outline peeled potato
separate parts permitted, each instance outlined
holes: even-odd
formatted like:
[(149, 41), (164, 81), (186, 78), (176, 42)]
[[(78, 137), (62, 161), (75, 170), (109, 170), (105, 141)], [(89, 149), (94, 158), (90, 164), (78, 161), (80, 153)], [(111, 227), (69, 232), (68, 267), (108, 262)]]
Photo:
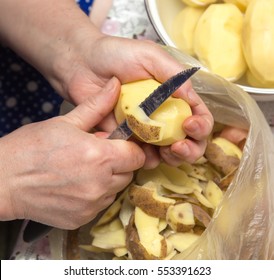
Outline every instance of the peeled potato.
[(196, 27), (198, 20), (202, 14), (203, 14), (204, 10), (203, 8), (197, 8), (189, 6), (185, 6), (179, 13), (176, 17), (173, 23), (172, 30), (173, 31), (172, 35), (175, 42), (179, 49), (180, 49), (190, 55), (194, 55), (196, 53), (194, 52), (193, 39), (194, 31)]
[(227, 3), (231, 3), (235, 5), (243, 12), (245, 11), (248, 5), (251, 0), (222, 0)]
[(245, 72), (247, 67), (241, 46), (241, 41), (243, 22), (243, 16), (240, 10), (235, 5), (228, 3), (223, 3), (219, 4), (213, 4), (209, 6), (200, 18), (195, 29), (194, 40), (194, 49), (198, 59), (214, 73), (219, 75), (231, 81), (234, 81), (240, 78)]
[(247, 70), (246, 74), (245, 76), (248, 83), (250, 85), (254, 87), (263, 88), (272, 88), (274, 85), (270, 82), (264, 81), (261, 79), (259, 79), (252, 74), (250, 70)]
[(255, 78), (248, 78), (250, 82), (254, 81), (255, 85), (259, 80), (259, 83), (268, 87), (274, 87), (274, 56), (273, 52), (274, 40), (274, 0), (262, 0), (258, 1), (252, 1), (248, 6), (245, 16), (243, 28), (243, 50), (251, 75)]
[(186, 137), (186, 135), (182, 128), (183, 121), (188, 117), (192, 115), (191, 109), (187, 102), (178, 98), (169, 97), (157, 110), (152, 113), (150, 117), (146, 116), (143, 110), (138, 105), (147, 98), (160, 84), (160, 83), (152, 79), (143, 80), (122, 85), (121, 90), (120, 97), (114, 111), (117, 122), (121, 123), (125, 118), (129, 126), (136, 136), (141, 140), (145, 142), (160, 146), (169, 145), (177, 141)]
[(182, 0), (182, 2), (192, 7), (201, 7), (206, 6), (210, 4), (215, 3), (218, 1), (216, 0)]

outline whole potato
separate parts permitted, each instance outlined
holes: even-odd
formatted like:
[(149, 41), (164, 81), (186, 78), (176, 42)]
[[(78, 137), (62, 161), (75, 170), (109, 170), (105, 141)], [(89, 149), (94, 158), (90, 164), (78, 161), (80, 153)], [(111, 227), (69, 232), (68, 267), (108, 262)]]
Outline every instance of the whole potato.
[(251, 0), (223, 0), (224, 2), (229, 3), (235, 4), (240, 10), (244, 12), (246, 9), (248, 5)]
[(189, 6), (194, 7), (199, 7), (206, 6), (210, 4), (215, 3), (218, 1), (216, 0), (180, 0), (184, 3)]
[(203, 8), (197, 8), (189, 6), (185, 6), (179, 13), (175, 18), (174, 23), (173, 21), (172, 32), (173, 30), (172, 36), (178, 48), (190, 55), (194, 55), (194, 48), (193, 43), (194, 31), (196, 27), (198, 21), (205, 9)]
[(248, 77), (251, 83), (260, 84), (261, 86), (274, 87), (274, 55), (273, 51), (274, 41), (274, 0), (253, 0), (248, 6), (244, 19), (242, 40), (244, 53), (250, 72), (251, 72)]
[(244, 74), (247, 68), (241, 45), (243, 21), (243, 15), (236, 5), (228, 3), (222, 3), (218, 4), (213, 4), (208, 7), (200, 18), (195, 29), (194, 40), (194, 50), (199, 60), (213, 72), (231, 81), (236, 81)]

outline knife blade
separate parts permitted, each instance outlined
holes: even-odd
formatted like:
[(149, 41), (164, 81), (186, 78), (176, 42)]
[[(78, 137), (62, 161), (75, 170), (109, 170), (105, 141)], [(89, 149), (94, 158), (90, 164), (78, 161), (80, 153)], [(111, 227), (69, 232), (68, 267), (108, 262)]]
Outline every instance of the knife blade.
[[(193, 67), (180, 72), (169, 79), (163, 83), (148, 96), (144, 101), (140, 103), (139, 107), (144, 111), (147, 116), (149, 116), (169, 97), (181, 86), (194, 74), (201, 68), (197, 67)], [(29, 220), (24, 230), (23, 235), (23, 240), (26, 242), (33, 242), (39, 239), (48, 233), (49, 233), (52, 228), (53, 227), (33, 221)], [(133, 134), (132, 130), (128, 126), (126, 120), (125, 120), (109, 135), (108, 139), (119, 139), (126, 140), (130, 138)]]
[[(148, 96), (144, 101), (139, 104), (139, 107), (144, 111), (147, 116), (149, 116), (169, 97), (181, 86), (194, 74), (201, 68), (197, 67), (193, 67), (188, 69), (184, 70), (173, 76), (165, 82), (163, 83)], [(120, 139), (127, 140), (132, 136), (133, 132), (129, 127), (125, 119), (108, 137), (110, 139)]]

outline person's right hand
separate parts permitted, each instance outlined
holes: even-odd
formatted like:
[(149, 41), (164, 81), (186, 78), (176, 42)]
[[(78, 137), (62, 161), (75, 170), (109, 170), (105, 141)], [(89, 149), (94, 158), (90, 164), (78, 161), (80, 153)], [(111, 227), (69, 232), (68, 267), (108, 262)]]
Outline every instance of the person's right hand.
[(86, 133), (104, 118), (112, 109), (117, 100), (120, 88), (120, 82), (114, 78), (100, 92), (92, 95), (83, 103), (67, 114), (38, 123), (29, 124), (0, 139), (0, 153), (1, 157), (0, 166), (1, 183), (0, 190), (0, 220), (29, 219), (64, 229), (74, 229), (90, 221), (102, 210), (113, 202), (117, 193), (123, 189), (132, 179), (133, 171), (143, 166), (145, 159), (144, 153), (138, 145), (129, 141), (104, 139), (100, 134)]

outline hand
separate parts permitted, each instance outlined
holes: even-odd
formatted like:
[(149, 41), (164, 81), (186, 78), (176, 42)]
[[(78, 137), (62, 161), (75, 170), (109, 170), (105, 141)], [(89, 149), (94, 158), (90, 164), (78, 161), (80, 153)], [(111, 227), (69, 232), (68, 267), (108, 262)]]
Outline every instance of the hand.
[(68, 114), (46, 121), (27, 125), (0, 139), (0, 153), (1, 157), (0, 170), (1, 177), (0, 200), (0, 220), (25, 219), (30, 219), (64, 229), (71, 229), (76, 228), (90, 221), (102, 210), (112, 203), (117, 193), (123, 189), (132, 179), (133, 171), (141, 167), (144, 163), (145, 156), (140, 147), (134, 143), (129, 141), (102, 139), (96, 134), (86, 133), (112, 110), (119, 94), (119, 84), (114, 77), (107, 85)]
[[(91, 46), (92, 51), (81, 51), (86, 58), (81, 60), (86, 62), (83, 64), (80, 60), (75, 69), (70, 68), (70, 78), (62, 84), (68, 85), (64, 93), (76, 104), (81, 102), (96, 90), (104, 85), (107, 80), (115, 76), (123, 83), (143, 79), (154, 78), (160, 82), (164, 82), (173, 75), (183, 70), (183, 66), (176, 61), (165, 51), (161, 47), (154, 43), (146, 41), (140, 41), (104, 36)], [(178, 165), (184, 160), (192, 163), (204, 154), (206, 144), (206, 140), (212, 129), (213, 125), (213, 117), (202, 100), (193, 89), (189, 80), (173, 95), (186, 101), (191, 105), (193, 116), (187, 119), (182, 125), (188, 136), (186, 139), (177, 142), (171, 146), (158, 148), (147, 145), (141, 144), (147, 155), (146, 160), (145, 167), (152, 168), (156, 166), (161, 159), (172, 165)], [(100, 123), (100, 128), (109, 131), (113, 130), (117, 124), (111, 114)]]
[[(175, 74), (181, 71), (183, 67), (169, 55), (159, 46), (151, 42), (134, 40), (105, 36), (90, 22), (88, 17), (82, 13), (73, 0), (69, 1), (65, 0), (49, 0), (45, 2), (37, 1), (6, 1), (0, 1), (0, 36), (7, 44), (38, 69), (50, 82), (57, 91), (65, 98), (75, 104), (79, 104), (104, 87), (108, 80), (115, 76), (123, 83), (141, 79), (154, 78), (162, 83)], [(191, 83), (187, 82), (177, 91), (176, 96), (187, 100), (192, 108), (193, 116), (187, 119), (182, 125), (188, 135), (187, 139), (180, 141), (168, 147), (163, 147), (158, 151), (152, 146), (142, 146), (147, 154), (145, 166), (149, 168), (156, 166), (161, 158), (171, 165), (178, 165), (184, 160), (193, 162), (204, 154), (206, 139), (213, 127), (213, 118), (206, 106), (192, 88)], [(111, 131), (117, 124), (109, 114), (99, 126), (106, 131)]]

